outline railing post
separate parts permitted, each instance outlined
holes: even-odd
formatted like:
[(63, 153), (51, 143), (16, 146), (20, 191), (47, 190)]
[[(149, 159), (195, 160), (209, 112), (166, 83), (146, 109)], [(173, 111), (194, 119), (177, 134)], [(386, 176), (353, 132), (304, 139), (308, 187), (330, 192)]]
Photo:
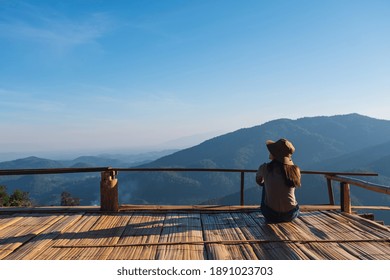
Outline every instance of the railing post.
[(341, 210), (342, 212), (351, 213), (351, 203), (350, 190), (350, 186), (349, 184), (344, 182), (340, 182), (340, 195)]
[(100, 210), (103, 211), (107, 211), (118, 212), (119, 210), (118, 187), (118, 181), (116, 178), (116, 176), (118, 172), (114, 170), (109, 170), (101, 172), (100, 192), (101, 196), (101, 206)]
[(240, 192), (240, 205), (243, 206), (244, 204), (244, 183), (245, 175), (244, 171), (241, 171), (241, 177)]
[(335, 204), (334, 199), (333, 189), (332, 186), (332, 182), (330, 178), (326, 178), (327, 182), (328, 190), (329, 201), (330, 205), (334, 205)]

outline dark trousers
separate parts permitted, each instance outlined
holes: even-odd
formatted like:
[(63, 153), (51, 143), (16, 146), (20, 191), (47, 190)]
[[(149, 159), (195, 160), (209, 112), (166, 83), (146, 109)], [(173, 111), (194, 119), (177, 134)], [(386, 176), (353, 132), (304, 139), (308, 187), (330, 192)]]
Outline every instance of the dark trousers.
[(261, 205), (261, 211), (267, 223), (276, 223), (289, 222), (293, 220), (298, 217), (299, 213), (299, 205), (298, 205), (293, 209), (287, 212), (279, 212), (275, 211), (269, 207), (265, 204), (265, 196), (266, 190), (265, 192), (265, 187), (263, 187)]

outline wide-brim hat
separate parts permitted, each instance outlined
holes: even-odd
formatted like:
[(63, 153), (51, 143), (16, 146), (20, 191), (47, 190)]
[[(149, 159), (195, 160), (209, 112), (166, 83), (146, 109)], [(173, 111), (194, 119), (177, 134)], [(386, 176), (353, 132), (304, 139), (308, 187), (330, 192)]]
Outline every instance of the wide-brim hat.
[(282, 138), (275, 142), (271, 140), (266, 140), (266, 145), (270, 153), (274, 156), (275, 160), (276, 160), (284, 164), (290, 165), (294, 165), (293, 161), (292, 160), (292, 154), (294, 153), (295, 149), (292, 143), (286, 139)]

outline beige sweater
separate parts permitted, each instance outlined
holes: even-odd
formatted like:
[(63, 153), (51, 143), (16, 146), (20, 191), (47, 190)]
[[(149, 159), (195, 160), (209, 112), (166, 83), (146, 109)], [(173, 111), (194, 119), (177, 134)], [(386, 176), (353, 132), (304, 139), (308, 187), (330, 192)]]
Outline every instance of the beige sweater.
[(276, 168), (270, 173), (267, 169), (267, 164), (263, 163), (259, 168), (256, 175), (256, 182), (259, 184), (264, 182), (264, 187), (266, 191), (265, 202), (266, 205), (275, 211), (280, 212), (287, 212), (291, 210), (296, 207), (297, 203), (295, 196), (295, 188), (287, 185), (284, 176), (281, 171)]

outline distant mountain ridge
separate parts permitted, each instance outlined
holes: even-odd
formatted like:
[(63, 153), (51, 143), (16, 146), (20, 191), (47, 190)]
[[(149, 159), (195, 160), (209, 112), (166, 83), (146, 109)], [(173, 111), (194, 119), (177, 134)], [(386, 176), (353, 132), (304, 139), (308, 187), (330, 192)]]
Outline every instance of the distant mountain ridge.
[(386, 163), (390, 163), (389, 157), (390, 153), (390, 141), (380, 144), (367, 147), (353, 152), (347, 153), (337, 157), (322, 161), (319, 165), (313, 165), (318, 168), (330, 170), (329, 169), (343, 170), (354, 169), (364, 169), (377, 172), (382, 175), (390, 177), (389, 168), (382, 168), (386, 167)]
[(148, 163), (160, 157), (176, 152), (178, 150), (170, 149), (172, 150), (167, 150), (151, 152), (147, 152), (138, 154), (104, 154), (96, 156), (80, 156), (71, 160), (55, 160), (31, 156), (14, 160), (0, 162), (0, 169), (26, 169), (49, 168), (79, 167), (104, 167), (108, 166), (115, 167), (129, 167)]
[(266, 140), (272, 139), (287, 138), (293, 142), (296, 149), (294, 158), (300, 167), (305, 168), (317, 163), (349, 153), (390, 141), (390, 121), (379, 120), (356, 114), (329, 117), (307, 117), (295, 120), (281, 119), (267, 122), (261, 125), (250, 128), (245, 128), (210, 139), (198, 145), (161, 158), (144, 166), (201, 166), (213, 163), (216, 166), (230, 168), (257, 168), (260, 161), (269, 159), (265, 146)]
[(0, 169), (22, 169), (53, 168), (61, 168), (66, 166), (59, 161), (41, 158), (33, 156), (30, 156), (30, 157), (13, 160), (12, 161), (8, 161), (0, 162)]

